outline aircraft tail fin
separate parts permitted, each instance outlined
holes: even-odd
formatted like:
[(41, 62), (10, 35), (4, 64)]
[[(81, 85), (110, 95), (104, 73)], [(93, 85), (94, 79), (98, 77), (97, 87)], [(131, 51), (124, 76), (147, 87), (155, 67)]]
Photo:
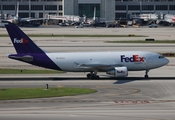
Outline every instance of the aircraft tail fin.
[(24, 32), (18, 27), (14, 24), (10, 23), (7, 25), (5, 25), (6, 28), (13, 44), (15, 48), (17, 53), (19, 54), (28, 53), (44, 53), (44, 51), (39, 48)]
[(94, 9), (94, 13), (93, 20), (96, 20), (96, 6)]
[(16, 11), (16, 17), (20, 17), (18, 16), (19, 8), (19, 2), (17, 2)]

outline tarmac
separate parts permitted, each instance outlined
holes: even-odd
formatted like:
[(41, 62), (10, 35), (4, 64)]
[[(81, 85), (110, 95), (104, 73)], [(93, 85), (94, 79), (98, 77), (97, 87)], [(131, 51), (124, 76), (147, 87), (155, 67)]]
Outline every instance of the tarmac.
[[(81, 120), (79, 119), (87, 120), (91, 119), (98, 120), (102, 120), (106, 119), (113, 120), (124, 120), (128, 119), (133, 120), (174, 120), (175, 116), (175, 77), (174, 73), (175, 69), (175, 57), (168, 57), (170, 63), (166, 66), (152, 70), (149, 73), (150, 79), (144, 79), (143, 77), (146, 71), (141, 71), (129, 72), (129, 76), (126, 78), (115, 78), (105, 75), (105, 73), (99, 73), (101, 80), (89, 80), (85, 77), (87, 73), (69, 73), (41, 75), (20, 75), (22, 74), (15, 75), (11, 74), (5, 75), (0, 75), (0, 89), (10, 88), (39, 87), (45, 89), (45, 85), (49, 83), (49, 87), (56, 87), (60, 86), (65, 87), (84, 87), (96, 89), (98, 92), (92, 94), (73, 96), (46, 98), (11, 100), (0, 101), (0, 119), (5, 120), (40, 120), (38, 119), (47, 120), (56, 120), (60, 119), (67, 120)], [(145, 40), (145, 38), (153, 38), (156, 40), (175, 40), (174, 27), (145, 28), (147, 27), (139, 28), (72, 28), (42, 26), (38, 28), (21, 28), (28, 34), (32, 34), (36, 33), (45, 34), (89, 34), (129, 34), (144, 35), (149, 37), (139, 37), (99, 38), (76, 37), (72, 38), (64, 37), (55, 38), (51, 37), (43, 38), (39, 38), (33, 37), (32, 39), (43, 49), (50, 52), (65, 52), (100, 51), (112, 51), (143, 50), (157, 52), (175, 52), (174, 44), (129, 44), (107, 43), (104, 41), (113, 40), (135, 40), (133, 39)], [(0, 67), (3, 68), (32, 69), (42, 69), (40, 68), (20, 62), (8, 59), (7, 54), (16, 53), (8, 37), (0, 37), (1, 44), (0, 47)], [(6, 33), (5, 29), (0, 28), (0, 32)]]

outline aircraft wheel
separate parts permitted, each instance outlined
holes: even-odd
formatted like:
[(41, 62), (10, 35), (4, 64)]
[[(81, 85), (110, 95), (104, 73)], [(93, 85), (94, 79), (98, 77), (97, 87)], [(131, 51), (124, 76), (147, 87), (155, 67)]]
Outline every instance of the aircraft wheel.
[(91, 74), (87, 74), (87, 78), (90, 79), (91, 78)]
[(146, 80), (148, 78), (150, 77), (147, 75), (145, 75)]
[(99, 79), (100, 77), (97, 75), (92, 74), (91, 76), (91, 74), (87, 74), (87, 78), (89, 79), (93, 79), (91, 80), (95, 79)]
[(87, 78), (90, 79), (99, 79), (100, 78), (97, 74), (97, 72), (93, 72), (95, 73), (92, 72), (88, 74), (87, 73)]
[(98, 75), (94, 75), (93, 74), (92, 79), (94, 79), (98, 80), (100, 77)]
[(146, 80), (148, 78), (149, 78), (148, 74), (149, 70), (146, 70), (145, 75)]
[(101, 78), (97, 75), (94, 77), (97, 79)]
[(95, 79), (95, 77), (93, 73), (90, 77), (91, 80)]

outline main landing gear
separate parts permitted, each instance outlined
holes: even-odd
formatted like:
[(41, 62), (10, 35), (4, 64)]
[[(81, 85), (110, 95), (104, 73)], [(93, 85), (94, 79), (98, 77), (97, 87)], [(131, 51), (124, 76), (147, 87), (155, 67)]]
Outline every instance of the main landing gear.
[(97, 74), (97, 72), (92, 72), (88, 74), (87, 73), (87, 78), (90, 79), (99, 79), (100, 78)]
[(146, 70), (144, 78), (145, 76), (146, 79), (149, 78), (148, 74), (149, 70)]

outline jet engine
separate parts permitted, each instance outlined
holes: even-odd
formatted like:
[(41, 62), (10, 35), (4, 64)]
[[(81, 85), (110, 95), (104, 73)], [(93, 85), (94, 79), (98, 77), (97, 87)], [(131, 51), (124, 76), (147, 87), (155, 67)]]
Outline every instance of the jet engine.
[(115, 68), (110, 70), (106, 72), (107, 74), (112, 75), (116, 77), (124, 77), (128, 76), (128, 71), (127, 67), (123, 66), (125, 67), (115, 67)]

